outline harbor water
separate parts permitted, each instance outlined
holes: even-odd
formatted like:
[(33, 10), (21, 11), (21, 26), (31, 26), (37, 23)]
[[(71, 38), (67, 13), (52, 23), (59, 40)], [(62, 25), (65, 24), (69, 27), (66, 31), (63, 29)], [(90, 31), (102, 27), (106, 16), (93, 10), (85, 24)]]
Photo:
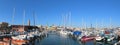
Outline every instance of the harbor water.
[(48, 33), (47, 37), (46, 37), (41, 40), (37, 40), (35, 41), (35, 45), (80, 45), (79, 42), (76, 41), (69, 37), (70, 36), (60, 35), (60, 34), (56, 32), (51, 32), (53, 33)]
[[(106, 44), (101, 42), (96, 42), (96, 43), (93, 41), (89, 41), (84, 44), (79, 41), (74, 39), (69, 36), (63, 35), (61, 35), (57, 32), (50, 32), (52, 33), (47, 33), (49, 34), (45, 37), (41, 39), (36, 39), (34, 43), (36, 43), (33, 45), (112, 45), (114, 44), (110, 44), (111, 42), (110, 43)], [(112, 41), (112, 43), (113, 43), (113, 42)]]

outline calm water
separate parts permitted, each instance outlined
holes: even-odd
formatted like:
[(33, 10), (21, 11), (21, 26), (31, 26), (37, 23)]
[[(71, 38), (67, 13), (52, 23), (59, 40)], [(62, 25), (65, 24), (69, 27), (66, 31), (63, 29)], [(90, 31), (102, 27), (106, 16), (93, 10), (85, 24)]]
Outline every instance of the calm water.
[[(48, 33), (48, 36), (43, 38), (42, 40), (38, 39), (35, 41), (35, 45), (84, 45), (83, 44), (71, 38), (69, 36), (60, 35), (60, 34), (58, 34), (57, 32), (54, 32), (54, 33)], [(86, 42), (86, 44), (85, 45), (94, 45), (93, 41)], [(96, 45), (100, 45), (100, 43), (97, 43)], [(109, 45), (109, 44), (103, 44), (103, 45)], [(102, 44), (102, 43), (101, 43)]]

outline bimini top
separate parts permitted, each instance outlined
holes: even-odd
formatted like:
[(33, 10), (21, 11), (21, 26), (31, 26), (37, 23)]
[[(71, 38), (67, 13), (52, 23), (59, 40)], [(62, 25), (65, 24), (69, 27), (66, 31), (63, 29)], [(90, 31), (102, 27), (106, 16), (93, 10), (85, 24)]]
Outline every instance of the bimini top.
[(76, 35), (81, 35), (82, 32), (80, 31), (74, 31), (73, 34)]

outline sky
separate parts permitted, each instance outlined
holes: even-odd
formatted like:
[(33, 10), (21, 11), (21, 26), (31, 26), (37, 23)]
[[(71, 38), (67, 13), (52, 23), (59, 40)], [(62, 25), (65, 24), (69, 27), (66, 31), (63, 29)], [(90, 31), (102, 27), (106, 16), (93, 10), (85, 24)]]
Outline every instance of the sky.
[[(52, 24), (57, 25), (63, 25), (65, 22), (67, 26), (72, 26), (70, 25), (74, 26), (79, 27), (83, 25), (84, 24), (85, 24), (89, 27), (92, 23), (93, 26), (98, 25), (99, 27), (102, 26), (109, 27), (110, 25), (110, 24), (114, 26), (120, 26), (120, 19), (119, 21), (120, 13), (120, 0), (0, 0), (0, 22), (8, 22), (10, 24), (20, 24), (22, 25), (24, 21), (24, 24), (28, 24), (27, 23), (29, 19), (31, 21), (31, 25), (33, 25), (34, 24), (33, 11), (35, 14), (35, 24), (37, 25), (54, 25)], [(63, 18), (62, 17), (69, 14), (71, 11), (71, 21), (63, 21)], [(25, 12), (25, 17), (23, 22), (23, 20), (24, 10)], [(14, 19), (13, 18), (13, 14), (15, 14), (14, 17)], [(14, 9), (15, 7), (15, 11), (14, 13)], [(14, 21), (13, 23), (12, 20), (14, 20)]]

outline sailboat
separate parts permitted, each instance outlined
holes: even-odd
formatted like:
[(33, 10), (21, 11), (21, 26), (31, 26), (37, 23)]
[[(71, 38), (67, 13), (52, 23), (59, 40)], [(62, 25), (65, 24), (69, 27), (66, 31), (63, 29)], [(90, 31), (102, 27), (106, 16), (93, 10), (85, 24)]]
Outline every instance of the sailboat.
[(18, 41), (22, 41), (26, 40), (27, 35), (19, 35), (17, 36), (12, 36), (12, 39)]
[(66, 23), (65, 23), (67, 20), (67, 15), (61, 18), (65, 18), (63, 19), (64, 25), (60, 32), (61, 35), (67, 36), (66, 25)]
[(98, 30), (98, 33), (95, 38), (96, 42), (103, 42), (104, 40), (104, 30), (100, 30), (99, 32)]
[(110, 29), (108, 30), (105, 31), (105, 37), (103, 37), (107, 39), (105, 40), (109, 42), (114, 40), (115, 36), (112, 34), (114, 34), (112, 30), (110, 30), (112, 29), (111, 25), (112, 27), (111, 22), (111, 17), (110, 20)]
[(66, 29), (62, 29), (60, 32), (61, 35), (65, 35), (66, 36), (67, 35), (67, 31), (64, 30)]
[(112, 35), (112, 33), (108, 30), (109, 31), (105, 31), (105, 37), (103, 38), (106, 38), (107, 42), (113, 41), (114, 39), (114, 35)]
[(96, 21), (96, 30), (97, 34), (95, 38), (96, 42), (103, 42), (104, 40), (104, 36), (103, 38), (104, 32), (104, 30), (98, 30), (97, 27), (98, 23), (97, 25), (97, 19)]
[[(81, 42), (85, 42), (94, 40), (94, 36), (90, 35), (92, 34), (92, 31), (88, 30), (86, 30), (87, 29), (86, 24), (84, 24), (85, 26), (85, 31), (84, 29), (82, 33), (84, 34), (83, 35), (80, 40)], [(92, 29), (92, 24), (91, 27)]]
[[(13, 41), (24, 42), (27, 37), (27, 34), (21, 34), (23, 35), (12, 36), (12, 39)], [(23, 30), (24, 28), (24, 22), (25, 14), (25, 10), (23, 16), (24, 17), (23, 20)]]

